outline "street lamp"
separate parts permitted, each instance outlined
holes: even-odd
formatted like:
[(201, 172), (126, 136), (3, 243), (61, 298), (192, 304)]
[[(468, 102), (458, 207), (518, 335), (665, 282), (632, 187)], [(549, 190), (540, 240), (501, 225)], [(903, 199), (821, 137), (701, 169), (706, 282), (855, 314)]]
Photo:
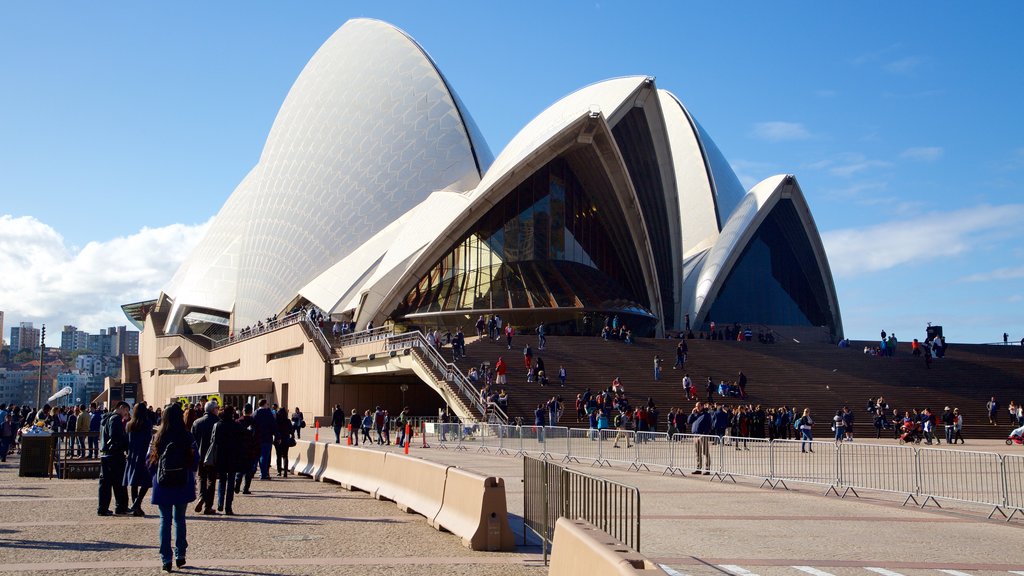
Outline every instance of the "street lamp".
[(406, 405), (405, 400), (405, 394), (409, 387), (407, 384), (401, 384), (400, 387), (400, 391), (401, 389), (403, 399), (402, 404), (403, 409), (404, 409)]

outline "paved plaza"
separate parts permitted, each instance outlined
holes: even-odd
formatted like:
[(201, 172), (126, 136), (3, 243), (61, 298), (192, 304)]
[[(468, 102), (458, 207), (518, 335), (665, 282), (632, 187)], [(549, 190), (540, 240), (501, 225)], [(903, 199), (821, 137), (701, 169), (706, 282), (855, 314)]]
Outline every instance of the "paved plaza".
[[(978, 576), (1024, 574), (1024, 518), (986, 520), (987, 508), (942, 500), (942, 508), (902, 507), (899, 494), (861, 491), (860, 498), (824, 496), (822, 485), (789, 483), (790, 490), (760, 488), (758, 480), (738, 478), (737, 483), (712, 481), (706, 476), (662, 476), (661, 470), (632, 472), (619, 463), (598, 469), (584, 462), (571, 467), (640, 487), (642, 502), (641, 551), (673, 573), (689, 575), (886, 576)], [(236, 498), (236, 517), (189, 515), (189, 566), (183, 574), (336, 574), (341, 570), (358, 574), (545, 575), (536, 544), (512, 553), (471, 552), (452, 535), (431, 529), (422, 517), (399, 512), (394, 504), (301, 477), (254, 483), (254, 495)], [(0, 573), (28, 574), (110, 569), (125, 574), (158, 573), (156, 509), (147, 505), (147, 518), (95, 516), (95, 481), (18, 478), (16, 457), (0, 467)], [(522, 543), (522, 459), (477, 451), (413, 447), (410, 454), (505, 478), (509, 509), (518, 541)], [(984, 441), (970, 444), (972, 449), (1019, 453), (1020, 448)]]

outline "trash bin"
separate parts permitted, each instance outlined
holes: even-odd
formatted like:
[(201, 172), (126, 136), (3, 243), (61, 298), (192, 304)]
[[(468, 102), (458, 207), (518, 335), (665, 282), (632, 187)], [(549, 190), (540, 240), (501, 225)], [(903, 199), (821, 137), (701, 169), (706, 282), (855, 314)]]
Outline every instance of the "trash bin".
[(19, 471), (19, 477), (48, 477), (51, 473), (53, 462), (53, 445), (52, 436), (48, 433), (36, 433), (34, 434), (23, 434), (21, 440), (22, 450)]

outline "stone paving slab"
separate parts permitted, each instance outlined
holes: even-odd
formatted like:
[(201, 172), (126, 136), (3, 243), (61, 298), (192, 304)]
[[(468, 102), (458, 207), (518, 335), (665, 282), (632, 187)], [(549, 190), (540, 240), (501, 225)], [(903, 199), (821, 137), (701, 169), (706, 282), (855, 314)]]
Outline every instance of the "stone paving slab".
[[(404, 575), (538, 575), (546, 573), (536, 546), (511, 553), (474, 552), (462, 546), (459, 537), (432, 529), (420, 515), (402, 513), (392, 502), (378, 501), (362, 492), (349, 492), (334, 484), (317, 482), (299, 475), (253, 483), (253, 495), (236, 495), (234, 507), (237, 516), (204, 516), (188, 511), (189, 568), (181, 573), (229, 575), (312, 574), (334, 575), (341, 573)], [(157, 509), (146, 504), (146, 518), (96, 516), (96, 481), (19, 478), (17, 457), (0, 466), (0, 574), (28, 574), (108, 571), (120, 574), (155, 574), (159, 572)]]
[[(574, 469), (641, 488), (641, 551), (654, 560), (688, 576), (708, 574), (750, 576), (720, 567), (734, 565), (759, 576), (783, 574), (794, 576), (814, 573), (793, 568), (801, 565), (824, 573), (815, 576), (879, 576), (865, 567), (891, 568), (901, 576), (944, 576), (938, 570), (966, 571), (972, 576), (1018, 570), (1024, 575), (1024, 516), (1007, 523), (1000, 518), (985, 519), (990, 508), (944, 500), (941, 508), (901, 506), (905, 495), (861, 490), (860, 497), (823, 496), (826, 486), (790, 482), (790, 490), (759, 488), (760, 480), (738, 477), (736, 483), (711, 481), (709, 476), (662, 475), (660, 471), (629, 471), (625, 465), (597, 468), (586, 462), (569, 465)], [(476, 451), (414, 447), (409, 454), (505, 478), (510, 514), (523, 514), (522, 459)], [(993, 441), (977, 441), (972, 449), (1019, 453)], [(946, 474), (942, 481), (955, 482), (959, 479)]]

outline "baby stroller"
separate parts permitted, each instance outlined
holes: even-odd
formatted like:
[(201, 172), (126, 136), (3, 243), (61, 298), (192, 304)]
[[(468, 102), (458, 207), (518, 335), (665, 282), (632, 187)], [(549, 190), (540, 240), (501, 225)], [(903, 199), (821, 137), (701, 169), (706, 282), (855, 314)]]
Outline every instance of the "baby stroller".
[(1024, 444), (1024, 426), (1014, 429), (1010, 434), (1005, 441), (1007, 445), (1011, 445), (1015, 444), (1020, 445)]
[(900, 444), (908, 443), (912, 443), (916, 444), (922, 442), (922, 437), (920, 425), (916, 423), (906, 423), (901, 426), (902, 433), (899, 438)]

